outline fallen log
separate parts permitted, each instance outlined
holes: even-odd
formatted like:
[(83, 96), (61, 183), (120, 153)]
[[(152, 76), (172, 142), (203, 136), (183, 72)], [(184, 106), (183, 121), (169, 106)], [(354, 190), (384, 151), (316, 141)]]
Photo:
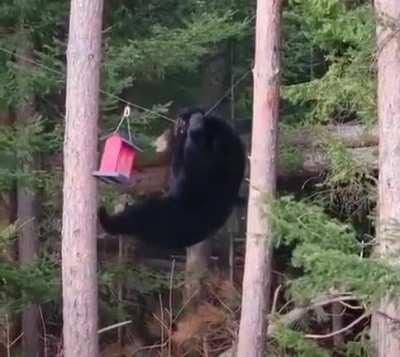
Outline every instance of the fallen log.
[[(332, 125), (320, 126), (305, 128), (307, 127), (293, 129), (281, 128), (279, 135), (279, 142), (289, 145), (313, 147), (335, 141), (341, 142), (345, 147), (357, 147), (374, 146), (378, 144), (378, 130), (377, 126), (368, 127), (356, 124), (340, 124), (338, 125)], [(250, 125), (251, 121), (243, 120), (236, 125), (237, 129), (246, 142), (248, 138), (250, 131)]]
[(354, 148), (359, 147), (374, 146), (378, 144), (378, 128), (376, 127), (366, 128), (365, 126), (357, 125), (350, 125), (347, 124), (343, 125), (333, 125), (311, 128), (305, 128), (294, 130), (283, 130), (280, 138), (281, 142), (296, 146), (305, 146), (314, 147), (334, 141), (340, 142), (345, 146)]
[[(309, 128), (287, 129), (281, 129), (279, 135), (279, 141), (281, 145), (290, 146), (314, 148), (332, 142), (341, 142), (345, 147), (356, 148), (375, 146), (378, 144), (378, 128), (375, 126), (369, 128), (361, 125), (356, 125), (344, 124), (342, 125), (331, 125)], [(157, 166), (164, 164), (168, 164), (170, 158), (172, 142), (172, 130), (168, 129), (154, 141), (155, 154), (154, 154), (139, 160), (138, 167)], [(250, 138), (249, 132), (250, 127), (239, 124), (239, 130), (244, 143), (248, 143)]]
[[(281, 178), (287, 178), (291, 176), (302, 177), (308, 177), (322, 175), (329, 167), (329, 158), (323, 150), (315, 148), (317, 149), (308, 149), (301, 151), (299, 148), (298, 154), (292, 162), (284, 162), (283, 155), (280, 155), (280, 162), (278, 162), (278, 176)], [(378, 147), (376, 146), (369, 147), (349, 148), (348, 153), (350, 158), (355, 164), (368, 170), (378, 170)]]
[[(312, 129), (303, 129), (284, 131), (280, 133), (281, 146), (278, 165), (278, 177), (285, 180), (292, 177), (309, 177), (320, 176), (329, 168), (329, 160), (321, 145), (337, 140), (347, 147), (350, 158), (358, 165), (369, 170), (377, 170), (378, 166), (377, 158), (378, 154), (377, 143), (377, 128), (366, 129), (358, 125), (339, 125), (337, 126), (329, 126)], [(132, 180), (128, 185), (120, 186), (121, 191), (134, 195), (151, 195), (162, 194), (167, 188), (168, 180), (170, 172), (169, 167), (171, 156), (172, 139), (171, 130), (168, 130), (156, 139), (153, 152), (142, 157), (137, 166), (137, 172), (133, 174)], [(288, 147), (294, 151), (289, 159), (285, 153)], [(241, 135), (244, 142), (248, 147), (249, 135)]]
[[(302, 151), (299, 150), (294, 159), (289, 162), (283, 162), (281, 154), (281, 159), (278, 163), (278, 178), (284, 180), (294, 177), (302, 177), (306, 178), (320, 176), (329, 168), (329, 159), (326, 154), (322, 150), (314, 149), (309, 149)], [(152, 195), (164, 193), (167, 188), (169, 173), (169, 165), (165, 165), (153, 167), (144, 167), (139, 171), (134, 174), (130, 184), (126, 186), (120, 186), (123, 192), (127, 192), (133, 195)], [(354, 161), (355, 165), (358, 165), (370, 171), (378, 169), (378, 147), (372, 145), (372, 147), (350, 148), (348, 152), (350, 159)]]

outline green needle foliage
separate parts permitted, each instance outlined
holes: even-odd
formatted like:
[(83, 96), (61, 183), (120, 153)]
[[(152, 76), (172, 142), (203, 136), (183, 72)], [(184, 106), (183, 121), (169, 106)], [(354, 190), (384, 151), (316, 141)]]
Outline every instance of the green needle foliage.
[(313, 357), (328, 357), (332, 355), (329, 351), (320, 347), (314, 342), (305, 338), (301, 332), (296, 331), (292, 329), (287, 328), (280, 326), (274, 334), (274, 341), (277, 345), (276, 352), (277, 353), (273, 355), (281, 356), (285, 356), (290, 355), (290, 356)]
[[(30, 187), (40, 194), (41, 201), (40, 228), (43, 257), (52, 256), (51, 260), (40, 258), (34, 266), (21, 269), (5, 255), (0, 255), (0, 304), (4, 312), (10, 313), (19, 311), (31, 301), (54, 301), (55, 287), (59, 282), (59, 253), (62, 175), (60, 155), (63, 139), (65, 89), (65, 56), (68, 28), (69, 1), (55, 0), (3, 0), (0, 5), (0, 114), (8, 117), (7, 124), (0, 127), (0, 195), (7, 195), (15, 189), (16, 183)], [(187, 90), (188, 79), (201, 70), (204, 61), (215, 54), (230, 40), (240, 40), (249, 33), (248, 11), (247, 4), (243, 0), (231, 1), (180, 1), (176, 0), (124, 1), (107, 1), (104, 12), (103, 51), (101, 94), (102, 123), (106, 132), (115, 127), (119, 120), (124, 105), (117, 97), (123, 97), (130, 100), (130, 91), (138, 85), (151, 85), (172, 76), (175, 80), (161, 104), (151, 99), (151, 112), (134, 112), (131, 126), (142, 147), (147, 147), (152, 135), (158, 134), (168, 123), (156, 113), (167, 115), (172, 102), (179, 98), (168, 96), (178, 90)], [(18, 109), (30, 98), (34, 98), (35, 116), (22, 125), (14, 120)], [(141, 271), (135, 275), (141, 277), (137, 282), (137, 293), (141, 294), (161, 288), (156, 281)], [(30, 41), (34, 52), (32, 59), (18, 57), (22, 41)], [(22, 162), (34, 160), (38, 165), (28, 171), (21, 167)], [(16, 238), (15, 234), (12, 239), (4, 238), (4, 249), (12, 249), (12, 243)], [(119, 279), (125, 279), (125, 275), (117, 274), (107, 265), (110, 274)], [(134, 273), (125, 266), (125, 270), (133, 279)], [(101, 272), (100, 280), (103, 287), (105, 274)], [(26, 59), (30, 65), (21, 65)]]
[[(11, 124), (2, 126), (0, 132), (0, 195), (11, 193), (17, 182), (31, 187), (41, 194), (42, 209), (40, 221), (43, 255), (36, 264), (22, 269), (5, 254), (0, 257), (0, 314), (18, 312), (32, 301), (59, 303), (59, 253), (62, 173), (59, 157), (62, 145), (64, 119), (65, 55), (68, 26), (68, 0), (3, 0), (0, 5), (0, 113), (9, 112), (12, 118), (19, 107), (29, 97), (35, 96), (36, 116), (28, 125)], [(106, 134), (118, 124), (124, 104), (116, 97), (122, 97), (150, 108), (152, 112), (136, 111), (132, 114), (131, 127), (146, 149), (154, 136), (169, 123), (156, 114), (168, 115), (170, 109), (188, 98), (198, 98), (195, 88), (202, 80), (203, 66), (213, 57), (222, 55), (229, 63), (231, 72), (238, 78), (252, 66), (254, 22), (249, 2), (242, 0), (147, 0), (111, 0), (106, 3), (104, 15), (101, 110), (101, 129)], [(356, 211), (365, 216), (374, 204), (373, 179), (370, 172), (352, 161), (347, 149), (339, 143), (326, 143), (320, 147), (327, 155), (329, 165), (324, 183), (320, 186), (314, 201), (282, 197), (274, 203), (273, 217), (277, 258), (286, 259), (283, 273), (287, 276), (286, 296), (296, 304), (305, 303), (332, 290), (351, 293), (370, 309), (383, 293), (399, 294), (398, 268), (371, 256), (361, 241), (374, 242), (365, 238), (366, 227), (355, 229), (350, 218)], [(374, 22), (369, 0), (288, 0), (283, 13), (282, 70), (283, 82), (282, 117), (286, 127), (355, 121), (365, 124), (375, 123)], [(128, 265), (100, 264), (99, 269), (101, 312), (111, 321), (120, 321), (132, 313), (128, 301), (119, 302), (116, 285), (127, 280), (138, 297), (169, 289), (168, 277)], [(273, 337), (278, 352), (300, 356), (327, 356), (332, 354), (304, 338), (303, 332), (281, 327)], [(251, 94), (249, 82), (245, 81), (235, 89), (235, 108), (240, 116), (251, 117)], [(18, 64), (16, 51), (27, 33), (33, 44), (35, 64), (26, 68)], [(288, 173), (295, 172), (303, 156), (295, 149), (284, 145), (280, 160), (286, 163)], [(0, 251), (8, 251), (15, 242), (17, 225), (8, 227), (0, 232)], [(364, 352), (365, 342), (355, 341), (347, 346), (348, 356), (361, 356)], [(40, 165), (29, 172), (21, 169), (16, 162), (39, 157)], [(145, 87), (152, 95), (140, 95)], [(336, 214), (341, 220), (333, 218), (330, 214)]]
[(375, 99), (374, 46), (374, 37), (375, 31), (372, 11), (369, 1), (315, 0), (291, 0), (284, 14), (284, 35), (286, 42), (283, 49), (284, 77), (285, 87), (284, 96), (287, 107), (284, 111), (286, 119), (292, 122), (325, 123), (335, 120), (340, 121), (357, 119), (364, 123), (374, 122), (376, 116)]
[(398, 267), (390, 265), (386, 262), (379, 259), (362, 255), (363, 245), (358, 242), (356, 232), (351, 225), (342, 223), (326, 214), (322, 208), (305, 201), (296, 201), (291, 197), (281, 197), (274, 205), (272, 217), (275, 230), (275, 244), (277, 248), (284, 246), (291, 251), (291, 266), (296, 269), (297, 274), (292, 275), (288, 283), (291, 297), (298, 303), (303, 303), (319, 296), (327, 294), (331, 291), (350, 292), (364, 304), (370, 306), (386, 293), (398, 294), (400, 289), (400, 277)]

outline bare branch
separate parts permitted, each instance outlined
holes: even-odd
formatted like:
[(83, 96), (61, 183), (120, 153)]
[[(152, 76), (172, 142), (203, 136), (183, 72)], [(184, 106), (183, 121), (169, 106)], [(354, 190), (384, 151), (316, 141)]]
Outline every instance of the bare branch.
[(293, 324), (301, 319), (309, 312), (317, 308), (337, 302), (350, 301), (357, 299), (353, 296), (343, 295), (340, 296), (336, 295), (330, 296), (324, 296), (316, 298), (310, 305), (296, 307), (284, 315), (282, 315), (272, 321), (268, 328), (268, 336), (272, 336), (275, 332), (279, 326), (289, 326)]
[(104, 332), (112, 330), (119, 327), (124, 326), (128, 324), (132, 323), (132, 320), (127, 320), (129, 321), (125, 321), (114, 324), (103, 328), (98, 330), (98, 334), (104, 333)]
[(328, 334), (320, 335), (313, 334), (309, 334), (305, 335), (306, 338), (315, 339), (322, 339), (329, 338), (334, 336), (345, 332), (350, 329), (363, 320), (367, 318), (372, 314), (369, 313), (368, 313), (361, 315), (361, 316), (353, 321), (353, 322), (341, 329)]
[(382, 311), (376, 311), (376, 313), (384, 317), (389, 320), (393, 323), (398, 324), (400, 324), (400, 319), (393, 317)]

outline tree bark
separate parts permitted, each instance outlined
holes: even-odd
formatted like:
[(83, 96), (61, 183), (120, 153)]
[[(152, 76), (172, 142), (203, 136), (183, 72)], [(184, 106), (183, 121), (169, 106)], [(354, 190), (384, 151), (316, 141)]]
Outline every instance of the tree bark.
[(235, 236), (237, 236), (239, 232), (239, 228), (240, 212), (238, 207), (235, 207), (231, 215), (227, 221), (222, 231), (223, 239), (219, 240), (222, 246), (219, 253), (218, 267), (220, 271), (222, 278), (231, 282), (232, 283), (234, 282), (235, 264)]
[(267, 328), (266, 318), (268, 309), (271, 272), (272, 246), (272, 225), (270, 220), (264, 216), (264, 207), (268, 212), (276, 191), (277, 163), (277, 148), (280, 82), (280, 58), (279, 54), (281, 26), (281, 0), (274, 0), (268, 1), (258, 0), (257, 5), (256, 36), (254, 79), (252, 142), (250, 164), (250, 187), (248, 211), (246, 252), (243, 284), (241, 317), (238, 341), (238, 357), (258, 357), (265, 356), (265, 343)]
[(209, 272), (209, 268), (211, 249), (211, 245), (209, 241), (196, 244), (192, 246), (186, 250), (185, 279), (185, 293), (186, 299), (190, 299), (189, 307), (193, 307), (197, 305), (197, 303), (201, 301), (204, 294), (202, 294), (202, 283), (204, 278), (206, 278)]
[(67, 55), (66, 124), (64, 146), (64, 181), (63, 204), (62, 254), (63, 304), (63, 316), (64, 322), (63, 331), (64, 357), (98, 357), (97, 310), (97, 284), (96, 265), (97, 261), (96, 242), (96, 225), (97, 221), (96, 210), (97, 202), (96, 181), (92, 175), (97, 162), (97, 127), (99, 107), (99, 89), (101, 50), (101, 36), (103, 0), (72, 0)]
[[(378, 108), (379, 130), (379, 169), (377, 242), (376, 253), (389, 263), (398, 265), (400, 246), (400, 240), (399, 236), (400, 230), (399, 220), (400, 214), (400, 177), (398, 172), (400, 165), (400, 37), (398, 29), (398, 23), (400, 16), (400, 2), (396, 0), (375, 0), (375, 9), (377, 18), (378, 66)], [(381, 313), (375, 313), (372, 331), (378, 357), (389, 357), (400, 356), (400, 332), (398, 322), (400, 318), (400, 298), (387, 295), (381, 301), (378, 307)]]
[[(185, 281), (186, 296), (191, 296), (195, 290), (201, 291), (202, 280), (207, 276), (210, 267), (211, 241), (210, 238), (186, 249), (187, 255)], [(225, 88), (224, 78), (226, 73), (225, 67), (226, 63), (222, 53), (218, 53), (214, 58), (210, 59), (209, 63), (206, 64), (204, 76), (204, 80), (202, 84), (201, 95), (201, 103), (204, 108), (212, 107), (219, 98), (224, 94)], [(196, 299), (191, 299), (191, 305), (194, 306), (201, 298), (201, 294), (197, 294)]]
[[(335, 302), (331, 304), (332, 320), (332, 332), (340, 331), (343, 327), (343, 313), (345, 309), (342, 304), (338, 303), (339, 302)], [(342, 349), (344, 346), (344, 338), (343, 334), (335, 334), (333, 337), (333, 344), (336, 349)]]
[[(19, 262), (21, 266), (33, 264), (36, 259), (38, 254), (39, 240), (36, 218), (36, 213), (37, 203), (34, 188), (29, 184), (22, 182), (17, 182), (17, 217), (21, 226), (18, 243)], [(40, 335), (39, 320), (40, 322), (39, 308), (37, 304), (32, 304), (25, 308), (22, 314), (22, 325), (23, 337), (22, 341), (23, 351), (23, 355), (27, 357), (38, 357), (40, 354)], [(19, 34), (20, 36), (20, 45), (17, 50), (18, 54), (17, 63), (20, 68), (25, 72), (29, 71), (33, 65), (29, 60), (33, 60), (33, 50), (32, 41), (27, 31), (22, 29)], [(21, 89), (21, 98), (23, 98), (18, 108), (16, 115), (18, 125), (23, 126), (35, 120), (35, 100), (32, 94), (27, 96)], [(21, 154), (17, 152), (18, 164), (22, 172), (30, 174), (37, 164), (34, 155)], [(24, 72), (16, 79), (23, 81)], [(27, 62), (21, 58), (28, 59)]]

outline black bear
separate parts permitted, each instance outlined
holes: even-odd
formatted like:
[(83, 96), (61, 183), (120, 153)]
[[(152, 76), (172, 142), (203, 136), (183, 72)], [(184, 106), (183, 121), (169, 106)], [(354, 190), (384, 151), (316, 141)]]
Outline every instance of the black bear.
[(172, 161), (171, 176), (169, 184), (169, 191), (165, 197), (149, 199), (126, 207), (124, 211), (110, 217), (104, 207), (99, 208), (99, 219), (104, 229), (111, 234), (128, 234), (146, 242), (167, 248), (181, 248), (190, 246), (205, 239), (222, 226), (230, 214), (233, 207), (238, 201), (238, 196), (245, 169), (245, 152), (240, 138), (226, 122), (216, 117), (207, 115), (200, 109), (188, 109), (181, 112), (178, 118), (175, 135), (175, 146)]

